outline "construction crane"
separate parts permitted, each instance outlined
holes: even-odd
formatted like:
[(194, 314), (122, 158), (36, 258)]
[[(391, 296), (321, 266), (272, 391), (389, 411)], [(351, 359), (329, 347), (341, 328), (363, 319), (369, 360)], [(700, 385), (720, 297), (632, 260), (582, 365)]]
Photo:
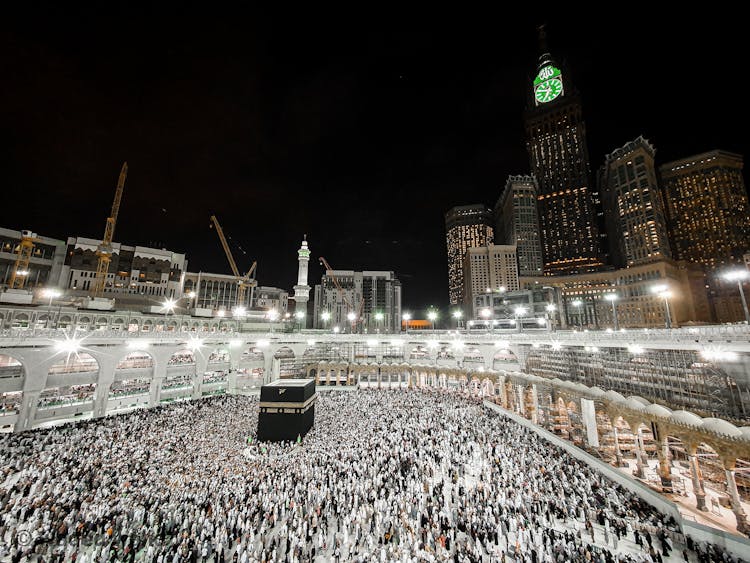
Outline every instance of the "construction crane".
[(96, 252), (98, 259), (92, 294), (93, 297), (99, 297), (103, 294), (112, 254), (113, 253), (112, 244), (115, 228), (128, 169), (127, 162), (124, 162), (120, 172), (110, 215), (106, 221), (105, 232), (102, 242), (98, 247)]
[(29, 275), (29, 266), (34, 247), (34, 243), (38, 241), (36, 233), (24, 229), (21, 233), (21, 239), (18, 248), (18, 256), (14, 264), (9, 283), (9, 289), (23, 289), (25, 283)]
[[(320, 257), (319, 260), (320, 264), (325, 267), (327, 275), (331, 278), (341, 297), (343, 302), (348, 308), (349, 312), (354, 312), (355, 306), (347, 297), (337, 278), (333, 273), (333, 269), (324, 257)], [(363, 297), (356, 309), (356, 318), (354, 322), (360, 321), (364, 302), (364, 297)]]
[(252, 304), (253, 294), (253, 288), (257, 286), (257, 281), (252, 277), (257, 267), (257, 261), (254, 261), (251, 267), (245, 275), (241, 275), (232, 254), (222, 228), (216, 216), (212, 215), (210, 218), (215, 229), (219, 237), (233, 273), (237, 277), (238, 289), (236, 306), (244, 306), (244, 300), (247, 287), (251, 289), (250, 303)]

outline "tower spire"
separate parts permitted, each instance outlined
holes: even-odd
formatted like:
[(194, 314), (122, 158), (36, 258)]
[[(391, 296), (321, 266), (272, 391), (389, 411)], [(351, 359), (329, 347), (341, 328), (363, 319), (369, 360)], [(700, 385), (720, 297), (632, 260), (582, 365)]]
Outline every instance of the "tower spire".
[(539, 47), (539, 51), (540, 55), (548, 53), (547, 41), (546, 36), (546, 24), (542, 24), (537, 27), (538, 33)]

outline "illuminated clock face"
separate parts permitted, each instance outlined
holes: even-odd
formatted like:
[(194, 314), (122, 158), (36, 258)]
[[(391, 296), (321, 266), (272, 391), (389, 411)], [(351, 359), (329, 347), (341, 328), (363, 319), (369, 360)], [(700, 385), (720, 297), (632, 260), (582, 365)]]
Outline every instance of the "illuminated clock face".
[(542, 103), (546, 103), (551, 101), (558, 97), (562, 93), (563, 87), (561, 79), (554, 78), (540, 83), (535, 89), (535, 97), (538, 102)]
[(547, 65), (539, 70), (538, 74), (535, 78), (533, 83), (534, 89), (534, 93), (537, 104), (543, 103), (547, 103), (555, 99), (563, 93), (563, 85), (561, 77), (561, 71), (553, 65)]

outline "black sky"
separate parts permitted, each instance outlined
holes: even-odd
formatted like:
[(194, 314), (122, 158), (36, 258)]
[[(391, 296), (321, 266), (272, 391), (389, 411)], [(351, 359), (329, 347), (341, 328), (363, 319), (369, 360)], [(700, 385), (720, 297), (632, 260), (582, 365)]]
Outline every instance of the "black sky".
[(128, 160), (129, 171), (115, 239), (132, 244), (161, 246), (188, 254), (189, 269), (230, 273), (216, 234), (209, 227), (209, 214), (215, 213), (232, 239), (240, 269), (257, 259), (259, 283), (291, 289), (296, 281), (296, 250), (305, 232), (312, 250), (310, 285), (323, 274), (316, 258), (323, 255), (337, 269), (385, 269), (395, 271), (403, 282), (405, 307), (419, 315), (427, 305), (447, 306), (447, 273), (443, 212), (455, 205), (482, 202), (493, 206), (509, 174), (529, 173), (523, 134), (523, 110), (537, 55), (536, 24), (547, 23), (550, 50), (559, 61), (566, 60), (583, 99), (592, 169), (598, 168), (605, 154), (643, 133), (657, 148), (657, 163), (716, 148), (748, 154), (745, 75), (748, 69), (744, 24), (711, 13), (666, 20), (640, 14), (626, 17), (603, 14), (596, 28), (574, 17), (538, 12), (507, 20), (497, 12), (406, 17), (402, 14), (286, 14), (282, 17), (236, 13), (227, 8), (178, 7), (158, 13), (145, 6), (109, 4), (107, 16), (81, 8), (77, 14), (44, 4), (31, 4), (26, 13), (6, 14), (0, 33), (0, 138), (0, 225), (60, 238), (72, 235), (101, 238), (122, 161)]

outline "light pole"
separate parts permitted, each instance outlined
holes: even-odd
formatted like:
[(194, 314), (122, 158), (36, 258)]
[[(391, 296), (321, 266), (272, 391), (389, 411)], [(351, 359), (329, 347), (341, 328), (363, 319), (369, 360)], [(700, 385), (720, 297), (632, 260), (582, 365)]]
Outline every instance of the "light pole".
[(302, 329), (302, 323), (305, 317), (305, 312), (303, 311), (296, 311), (294, 315), (298, 322), (300, 333)]
[(428, 319), (430, 322), (431, 330), (434, 330), (434, 324), (438, 317), (438, 313), (434, 310), (430, 310), (427, 315)]
[(325, 330), (327, 322), (329, 321), (331, 317), (331, 313), (328, 311), (323, 311), (320, 315), (320, 317), (323, 322), (323, 327)]
[(549, 328), (551, 331), (554, 330), (554, 312), (556, 308), (555, 304), (551, 303), (549, 303), (545, 308), (547, 312), (548, 320), (549, 324)]
[(667, 285), (663, 284), (661, 285), (653, 286), (651, 290), (653, 293), (664, 299), (665, 305), (665, 328), (670, 329), (672, 328), (672, 323), (670, 310), (669, 305), (669, 298), (671, 297), (671, 293)]
[(409, 323), (411, 319), (411, 314), (407, 312), (406, 312), (402, 314), (402, 319), (405, 323), (405, 332), (408, 333)]
[(618, 324), (617, 311), (615, 303), (618, 299), (618, 295), (615, 293), (609, 293), (604, 296), (606, 300), (610, 301), (612, 307), (613, 317), (614, 329), (616, 332), (619, 328)]
[(489, 319), (492, 314), (492, 311), (488, 308), (484, 308), (480, 310), (480, 316), (484, 317), (485, 323), (485, 327), (490, 326), (491, 328), (491, 324), (488, 325)]
[(750, 314), (742, 286), (742, 282), (750, 277), (750, 272), (747, 270), (733, 270), (724, 274), (722, 277), (729, 281), (737, 281), (738, 288), (740, 293), (746, 324), (750, 324)]
[(374, 317), (376, 321), (377, 329), (376, 327), (377, 333), (380, 333), (380, 327), (382, 322), (384, 318), (384, 314), (381, 312), (376, 312), (374, 316)]
[(356, 329), (356, 324), (357, 316), (355, 312), (351, 311), (347, 314), (347, 319), (350, 321), (351, 325), (350, 333), (354, 333)]
[(463, 315), (462, 311), (460, 310), (456, 310), (452, 312), (452, 316), (456, 321), (456, 330), (458, 331), (460, 328), (460, 322)]
[(48, 307), (48, 311), (47, 318), (45, 324), (45, 328), (49, 327), (51, 315), (51, 307), (52, 299), (58, 297), (62, 295), (61, 291), (54, 288), (47, 288), (43, 290), (43, 295), (49, 298)]
[(522, 321), (523, 315), (527, 314), (527, 310), (524, 306), (519, 306), (514, 309), (514, 312), (516, 317), (517, 331), (522, 333), (522, 327), (523, 323)]

